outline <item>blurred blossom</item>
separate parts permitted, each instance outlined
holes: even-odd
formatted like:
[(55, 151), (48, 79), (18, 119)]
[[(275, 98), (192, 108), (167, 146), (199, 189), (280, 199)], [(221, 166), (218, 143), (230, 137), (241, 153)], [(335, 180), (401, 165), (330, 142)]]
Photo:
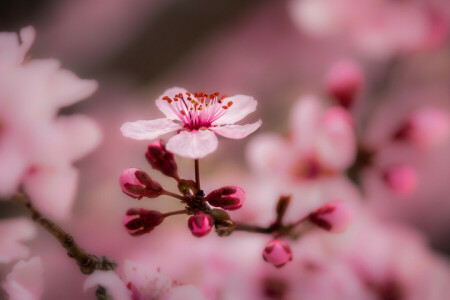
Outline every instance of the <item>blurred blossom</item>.
[(196, 159), (202, 158), (216, 150), (218, 143), (215, 133), (231, 139), (242, 139), (257, 130), (262, 124), (261, 120), (251, 124), (241, 125), (234, 124), (256, 110), (257, 101), (251, 97), (243, 95), (238, 95), (230, 97), (221, 96), (217, 93), (211, 94), (198, 93), (192, 94), (181, 88), (172, 88), (164, 92), (156, 101), (157, 108), (165, 114), (166, 118), (144, 121), (128, 122), (122, 125), (121, 130), (124, 136), (140, 140), (147, 139), (151, 140), (170, 132), (177, 131), (176, 135), (169, 139), (167, 146), (167, 150), (184, 157)]
[(328, 231), (336, 233), (340, 233), (345, 231), (352, 221), (353, 217), (353, 213), (351, 209), (344, 202), (340, 201), (333, 201), (335, 202), (328, 203), (324, 205), (317, 210), (311, 213), (308, 218), (312, 223), (319, 227)]
[(398, 53), (406, 53), (438, 46), (444, 42), (448, 32), (447, 15), (441, 10), (446, 7), (446, 3), (437, 1), (429, 1), (425, 3), (421, 1), (355, 0), (290, 0), (288, 8), (294, 22), (302, 30), (314, 36), (325, 37), (334, 35), (348, 40), (359, 50), (369, 56), (379, 58), (389, 57)]
[(286, 214), (287, 219), (291, 221), (307, 215), (324, 203), (340, 199), (346, 202), (353, 202), (356, 198), (353, 185), (343, 177), (343, 173), (351, 164), (355, 158), (356, 144), (352, 118), (346, 110), (340, 107), (324, 107), (321, 101), (313, 96), (305, 96), (295, 103), (291, 113), (291, 132), (289, 140), (273, 134), (262, 134), (256, 137), (251, 141), (247, 150), (247, 158), (254, 171), (258, 175), (259, 181), (255, 181), (256, 186), (250, 190), (261, 191), (261, 194), (249, 194), (248, 198), (264, 199), (264, 201), (274, 201), (278, 198), (266, 199), (271, 194), (267, 193), (268, 186), (274, 185), (279, 194), (293, 194), (293, 200)]
[(22, 258), (26, 258), (30, 252), (29, 248), (20, 243), (32, 239), (36, 234), (36, 229), (34, 225), (30, 220), (23, 218), (15, 218), (11, 219), (0, 221), (0, 235), (1, 239), (0, 250), (0, 263), (9, 263), (14, 260)]
[(2, 285), (11, 300), (35, 300), (40, 298), (43, 292), (44, 287), (43, 276), (43, 270), (40, 258), (38, 257), (34, 257), (27, 261), (19, 261), (13, 268), (11, 272), (7, 275), (6, 280)]
[(96, 82), (91, 80), (81, 80), (69, 71), (60, 68), (59, 62), (51, 59), (27, 59), (25, 55), (34, 41), (35, 33), (34, 28), (28, 27), (21, 30), (20, 37), (13, 33), (0, 33), (0, 89), (3, 96), (0, 101), (1, 113), (0, 182), (0, 197), (6, 198), (11, 196), (22, 184), (36, 207), (43, 213), (57, 219), (66, 218), (70, 212), (76, 191), (78, 172), (71, 164), (85, 155), (98, 145), (100, 138), (100, 132), (95, 123), (87, 117), (80, 115), (57, 117), (58, 109), (73, 104), (91, 95), (97, 88)]
[(113, 299), (133, 299), (144, 300), (148, 299), (163, 300), (179, 300), (183, 299), (198, 300), (205, 299), (199, 290), (192, 286), (188, 285), (182, 285), (171, 279), (158, 271), (154, 271), (140, 264), (130, 261), (125, 261), (124, 266), (125, 279), (123, 282), (116, 274), (112, 272), (96, 271), (86, 279), (84, 286), (84, 290), (100, 285), (106, 288), (107, 294), (113, 297)]
[(392, 166), (384, 171), (383, 178), (388, 186), (392, 191), (398, 195), (404, 196), (409, 195), (414, 191), (418, 183), (417, 173), (415, 169), (410, 166), (406, 165), (398, 165), (396, 166)]

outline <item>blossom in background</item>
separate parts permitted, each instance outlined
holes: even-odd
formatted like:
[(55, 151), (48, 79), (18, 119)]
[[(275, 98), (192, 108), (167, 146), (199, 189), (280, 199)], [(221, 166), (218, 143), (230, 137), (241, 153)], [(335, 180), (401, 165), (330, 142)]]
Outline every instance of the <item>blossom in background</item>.
[(320, 37), (341, 36), (349, 40), (357, 49), (370, 56), (379, 58), (388, 57), (394, 54), (433, 48), (443, 43), (448, 33), (446, 15), (441, 9), (445, 3), (414, 1), (392, 1), (384, 0), (380, 1), (366, 0), (292, 0), (289, 4), (289, 11), (295, 24), (301, 29), (311, 35)]
[[(254, 187), (246, 187), (248, 203), (247, 207), (260, 206), (267, 206), (268, 211), (273, 212), (275, 202), (280, 194), (290, 194), (294, 197), (285, 215), (289, 221), (295, 221), (317, 209), (324, 203), (337, 200), (349, 202), (359, 197), (354, 187), (343, 174), (355, 159), (356, 143), (352, 118), (346, 109), (336, 106), (325, 108), (319, 99), (314, 96), (304, 96), (294, 106), (291, 113), (291, 132), (288, 139), (274, 134), (261, 134), (251, 140), (247, 149), (247, 158), (258, 180), (253, 183)], [(253, 204), (249, 203), (254, 199), (266, 199)], [(267, 199), (267, 193), (274, 194), (274, 199)]]
[(20, 242), (32, 239), (36, 234), (36, 229), (34, 225), (30, 220), (22, 218), (13, 218), (15, 219), (4, 220), (0, 222), (0, 235), (1, 239), (0, 250), (0, 263), (9, 263), (14, 260), (27, 257), (30, 253), (29, 249)]
[(44, 287), (43, 278), (43, 270), (41, 260), (39, 257), (34, 257), (27, 261), (19, 261), (13, 268), (11, 272), (7, 275), (6, 280), (2, 284), (2, 286), (7, 293), (9, 297), (8, 299), (15, 300), (35, 300), (39, 299), (43, 292)]
[(194, 300), (198, 300), (205, 299), (201, 292), (192, 285), (182, 285), (174, 281), (161, 273), (150, 269), (140, 264), (130, 261), (125, 261), (124, 266), (125, 278), (123, 281), (115, 272), (105, 271), (96, 271), (86, 279), (84, 286), (85, 291), (86, 290), (99, 285), (105, 288), (107, 293), (115, 299), (145, 300), (149, 299), (160, 300), (179, 300), (183, 299)]
[(8, 198), (22, 185), (39, 211), (55, 219), (60, 219), (68, 217), (75, 196), (78, 172), (71, 164), (85, 155), (98, 145), (101, 135), (98, 127), (92, 120), (82, 115), (64, 116), (57, 116), (59, 109), (77, 102), (91, 95), (97, 89), (97, 83), (92, 80), (82, 80), (69, 71), (61, 69), (59, 61), (51, 59), (29, 59), (25, 56), (35, 39), (35, 31), (31, 26), (20, 30), (20, 38), (14, 33), (0, 33), (0, 112), (0, 198)]
[(153, 120), (131, 122), (127, 122), (122, 125), (121, 130), (124, 136), (140, 140), (153, 140), (164, 134), (177, 131), (176, 135), (170, 138), (166, 147), (169, 151), (184, 157), (197, 159), (204, 157), (216, 150), (218, 143), (215, 133), (228, 138), (237, 139), (244, 138), (259, 128), (262, 124), (261, 120), (251, 124), (241, 125), (234, 124), (256, 110), (257, 101), (250, 96), (238, 95), (230, 97), (222, 96), (218, 93), (210, 94), (198, 93), (192, 94), (181, 88), (173, 88), (165, 91), (156, 101), (157, 106), (167, 117)]

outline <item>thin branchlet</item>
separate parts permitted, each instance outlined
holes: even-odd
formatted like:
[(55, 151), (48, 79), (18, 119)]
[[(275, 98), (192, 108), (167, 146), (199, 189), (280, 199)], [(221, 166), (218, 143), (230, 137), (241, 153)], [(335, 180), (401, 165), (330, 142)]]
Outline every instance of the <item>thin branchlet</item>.
[(80, 269), (83, 274), (90, 274), (97, 270), (109, 271), (116, 269), (117, 263), (110, 259), (104, 256), (100, 258), (95, 255), (88, 253), (77, 244), (72, 236), (61, 228), (61, 227), (47, 218), (42, 216), (31, 203), (29, 197), (24, 193), (17, 193), (12, 197), (11, 201), (25, 208), (31, 215), (32, 219), (48, 232), (54, 236), (67, 251), (67, 255), (76, 261)]

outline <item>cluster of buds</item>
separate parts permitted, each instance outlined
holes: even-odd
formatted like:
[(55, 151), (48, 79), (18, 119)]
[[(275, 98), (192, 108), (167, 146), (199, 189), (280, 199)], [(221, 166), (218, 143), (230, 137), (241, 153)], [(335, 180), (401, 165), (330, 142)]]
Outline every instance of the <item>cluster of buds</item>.
[(235, 225), (225, 210), (233, 211), (242, 207), (245, 199), (245, 191), (237, 186), (226, 186), (212, 191), (207, 195), (200, 189), (198, 181), (188, 180), (179, 177), (176, 162), (173, 154), (166, 150), (165, 143), (161, 140), (148, 145), (145, 156), (152, 168), (167, 176), (175, 179), (178, 184), (179, 194), (165, 190), (159, 183), (155, 181), (143, 170), (136, 168), (128, 168), (120, 174), (119, 182), (123, 192), (134, 199), (155, 198), (164, 195), (175, 198), (185, 205), (183, 210), (165, 213), (141, 208), (130, 208), (124, 216), (123, 222), (126, 229), (131, 235), (136, 236), (151, 232), (157, 226), (161, 224), (166, 217), (178, 214), (190, 214), (187, 224), (193, 236), (202, 237), (208, 234), (214, 226), (220, 235), (226, 235), (232, 232)]
[(336, 201), (325, 204), (298, 221), (291, 224), (284, 225), (282, 220), (285, 213), (290, 202), (290, 197), (281, 196), (277, 205), (277, 219), (267, 230), (273, 229), (274, 234), (274, 238), (267, 243), (263, 251), (263, 260), (279, 268), (283, 266), (292, 260), (293, 256), (291, 248), (289, 244), (283, 237), (291, 236), (295, 238), (309, 230), (317, 227), (331, 233), (341, 233), (347, 229), (353, 219), (353, 213), (349, 206), (342, 201)]

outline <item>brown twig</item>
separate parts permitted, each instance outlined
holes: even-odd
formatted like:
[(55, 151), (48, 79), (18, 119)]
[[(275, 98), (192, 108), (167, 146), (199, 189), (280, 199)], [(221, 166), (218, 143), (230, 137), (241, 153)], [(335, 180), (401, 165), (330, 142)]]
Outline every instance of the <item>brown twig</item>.
[(77, 245), (72, 236), (55, 223), (44, 217), (34, 208), (26, 194), (18, 193), (12, 197), (11, 201), (21, 206), (29, 211), (33, 220), (55, 237), (59, 242), (67, 251), (68, 256), (75, 260), (80, 268), (80, 271), (84, 274), (90, 274), (96, 270), (101, 270), (106, 271), (115, 269), (117, 265), (114, 261), (104, 257), (100, 258), (94, 255), (88, 253), (83, 249)]

